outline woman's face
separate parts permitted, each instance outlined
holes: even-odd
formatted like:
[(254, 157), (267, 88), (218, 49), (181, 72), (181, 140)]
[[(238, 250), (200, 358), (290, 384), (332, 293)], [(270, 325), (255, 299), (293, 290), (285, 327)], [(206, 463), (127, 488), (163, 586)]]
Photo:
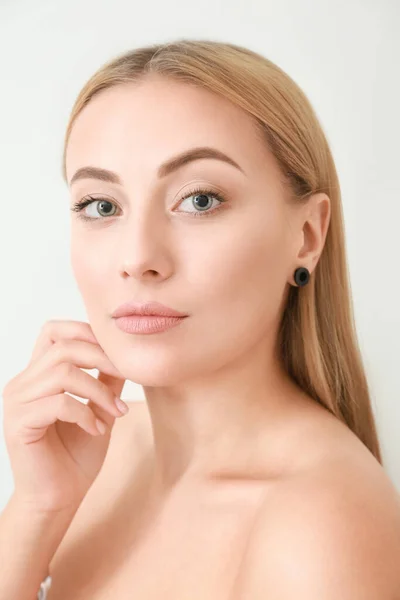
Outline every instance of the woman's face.
[[(250, 117), (226, 100), (200, 88), (153, 77), (138, 84), (121, 85), (104, 91), (90, 101), (74, 123), (66, 154), (67, 179), (69, 183), (78, 169), (88, 166), (114, 171), (121, 183), (91, 178), (77, 179), (70, 187), (70, 206), (89, 195), (106, 203), (94, 202), (79, 212), (71, 211), (71, 258), (73, 271), (86, 308), (89, 322), (101, 346), (125, 378), (143, 385), (165, 386), (206, 375), (253, 351), (255, 344), (271, 343), (288, 286), (297, 265), (296, 255), (303, 242), (301, 227), (296, 226), (297, 211), (287, 203), (275, 160), (263, 144)], [(111, 315), (116, 307), (127, 300), (160, 302), (189, 315), (178, 325), (158, 334), (134, 335), (120, 331)], [(158, 174), (159, 166), (173, 157), (199, 147), (212, 148), (230, 157), (240, 168), (221, 160), (205, 158), (187, 162), (166, 174)], [(207, 196), (198, 202), (198, 189), (206, 190)], [(217, 192), (225, 202), (214, 197)]]

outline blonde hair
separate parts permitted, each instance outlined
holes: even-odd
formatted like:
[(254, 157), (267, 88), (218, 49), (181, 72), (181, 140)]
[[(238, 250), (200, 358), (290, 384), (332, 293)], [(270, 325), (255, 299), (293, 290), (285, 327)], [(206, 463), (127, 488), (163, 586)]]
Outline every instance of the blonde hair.
[(258, 131), (279, 164), (283, 178), (294, 201), (302, 202), (316, 192), (325, 192), (331, 200), (331, 216), (324, 247), (316, 267), (307, 286), (300, 288), (291, 286), (281, 320), (278, 342), (283, 363), (288, 373), (304, 391), (345, 423), (365, 445), (382, 465), (382, 460), (366, 377), (357, 338), (347, 266), (340, 187), (334, 162), (326, 137), (310, 102), (300, 88), (283, 70), (263, 56), (251, 50), (233, 44), (213, 41), (183, 39), (134, 49), (118, 56), (105, 64), (89, 79), (80, 92), (72, 109), (65, 137), (63, 159), (63, 177), (66, 182), (66, 149), (74, 121), (84, 107), (97, 93), (116, 85), (135, 82), (149, 74), (156, 74), (207, 89), (228, 99), (253, 117)]

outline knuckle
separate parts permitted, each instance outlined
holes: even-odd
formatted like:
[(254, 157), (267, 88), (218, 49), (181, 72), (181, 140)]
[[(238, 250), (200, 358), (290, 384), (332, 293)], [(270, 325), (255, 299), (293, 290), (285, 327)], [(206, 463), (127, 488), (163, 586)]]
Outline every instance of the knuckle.
[(45, 336), (50, 336), (52, 331), (54, 330), (55, 325), (57, 322), (57, 321), (53, 319), (50, 319), (43, 323), (43, 324), (41, 328), (41, 333)]
[(69, 362), (62, 362), (57, 366), (58, 371), (57, 373), (59, 377), (64, 378), (66, 379), (71, 377), (75, 370), (74, 366)]
[(8, 409), (15, 405), (16, 403), (14, 402), (10, 393), (4, 389), (2, 393), (2, 401), (4, 415)]
[(9, 396), (10, 393), (12, 388), (13, 382), (15, 381), (15, 377), (7, 382), (2, 391), (2, 395), (4, 399)]
[(60, 339), (55, 342), (51, 347), (51, 351), (54, 356), (55, 360), (60, 360), (64, 358), (66, 354), (68, 345), (67, 340), (63, 339)]
[(57, 407), (59, 411), (65, 414), (65, 412), (69, 407), (71, 403), (71, 399), (72, 399), (68, 394), (64, 393), (61, 393), (56, 395), (55, 400), (57, 404)]
[(7, 382), (1, 393), (3, 398), (4, 403), (8, 401), (15, 393), (19, 386), (19, 378), (20, 374), (18, 374)]
[(58, 409), (66, 407), (67, 403), (67, 396), (63, 393), (58, 393), (60, 394), (55, 394), (52, 399), (52, 403), (54, 403), (56, 404)]
[(62, 393), (60, 393), (53, 396), (51, 401), (54, 406), (55, 409), (59, 418), (61, 418), (66, 415), (65, 414), (68, 409), (68, 404), (69, 406), (67, 394)]

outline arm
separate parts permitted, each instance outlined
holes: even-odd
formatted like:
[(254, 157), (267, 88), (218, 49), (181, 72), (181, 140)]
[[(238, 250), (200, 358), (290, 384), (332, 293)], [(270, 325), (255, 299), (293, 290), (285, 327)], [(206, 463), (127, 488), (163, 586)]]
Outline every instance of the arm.
[(52, 513), (38, 510), (29, 506), (18, 499), (13, 495), (0, 516), (0, 600), (36, 600), (41, 583), (49, 573), (48, 570), (50, 562), (67, 530), (75, 514), (69, 511)]

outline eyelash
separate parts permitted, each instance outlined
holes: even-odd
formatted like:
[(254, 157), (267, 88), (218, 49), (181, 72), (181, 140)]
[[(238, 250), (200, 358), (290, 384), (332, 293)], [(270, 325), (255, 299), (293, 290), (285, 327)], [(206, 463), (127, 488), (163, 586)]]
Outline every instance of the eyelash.
[[(196, 195), (209, 195), (216, 199), (223, 204), (226, 200), (220, 193), (213, 190), (198, 187), (183, 196), (178, 203), (180, 203), (187, 199), (188, 197)], [(112, 204), (112, 202), (105, 198), (95, 198), (90, 195), (75, 203), (71, 209), (73, 211), (80, 213), (85, 207), (90, 205), (94, 202), (106, 201)], [(191, 214), (196, 218), (205, 216), (209, 216), (221, 208), (221, 204), (216, 208), (205, 211), (197, 211)], [(94, 221), (103, 220), (108, 217), (103, 217), (95, 218), (80, 214), (78, 218), (88, 221)]]

